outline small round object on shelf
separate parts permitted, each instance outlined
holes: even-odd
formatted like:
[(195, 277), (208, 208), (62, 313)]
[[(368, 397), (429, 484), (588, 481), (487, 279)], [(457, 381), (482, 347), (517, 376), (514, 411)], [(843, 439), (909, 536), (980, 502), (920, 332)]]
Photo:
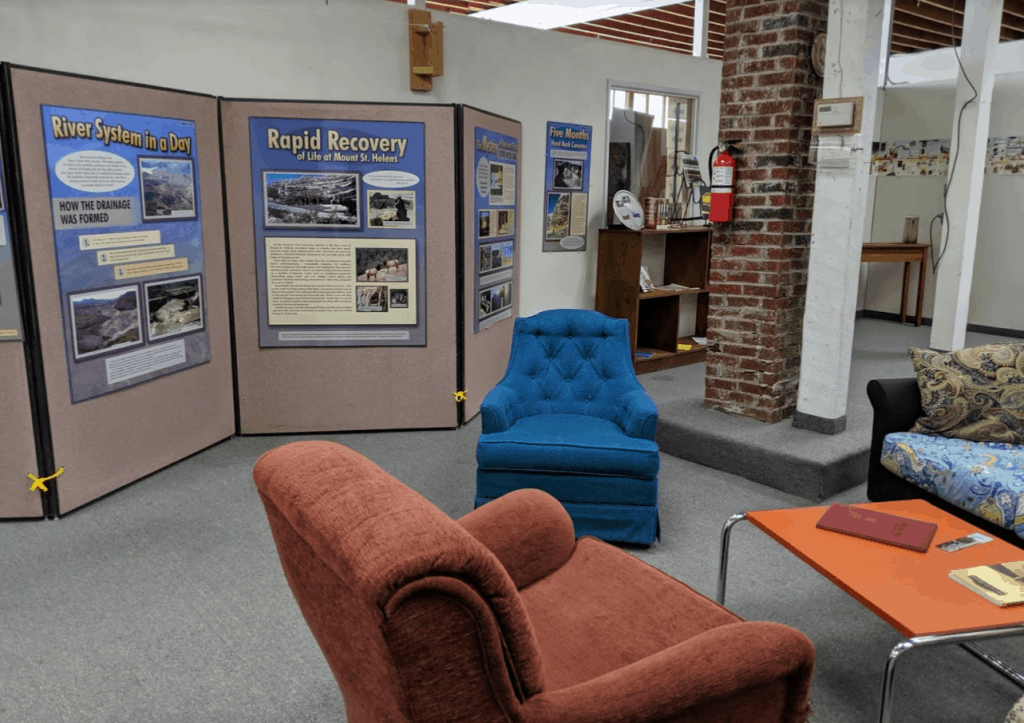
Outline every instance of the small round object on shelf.
[(624, 190), (620, 190), (613, 196), (613, 209), (616, 216), (623, 225), (632, 230), (641, 230), (644, 225), (644, 217), (643, 210), (637, 198), (631, 192)]

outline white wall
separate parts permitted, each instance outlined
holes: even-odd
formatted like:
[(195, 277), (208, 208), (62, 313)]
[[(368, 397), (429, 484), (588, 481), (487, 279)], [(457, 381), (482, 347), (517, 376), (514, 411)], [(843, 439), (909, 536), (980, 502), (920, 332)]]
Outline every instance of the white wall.
[[(973, 276), (968, 323), (1007, 329), (1024, 330), (1022, 313), (1024, 293), (1024, 215), (1024, 176), (986, 175), (983, 187), (982, 206)], [(955, 132), (955, 87), (921, 87), (903, 88), (890, 86), (885, 92), (881, 140), (951, 138)], [(877, 177), (871, 241), (876, 242), (901, 241), (904, 217), (917, 215), (920, 219), (920, 241), (928, 244), (928, 223), (938, 213), (943, 212), (942, 194), (946, 177), (897, 177)], [(1013, 76), (998, 76), (993, 94), (989, 137), (1024, 135), (1024, 80)], [(903, 265), (878, 263), (862, 266), (863, 309), (899, 313)], [(931, 317), (934, 297), (934, 278), (930, 260), (927, 274), (924, 315)], [(913, 267), (908, 312), (915, 310), (917, 270)], [(934, 229), (934, 253), (940, 250), (942, 232), (940, 223), (936, 221)], [(951, 208), (958, 200), (950, 197), (947, 202)]]
[[(445, 76), (435, 79), (432, 93), (409, 91), (407, 6), (374, 0), (249, 0), (242, 2), (179, 0), (4, 0), (0, 10), (0, 59), (13, 63), (230, 97), (393, 102), (464, 103), (523, 122), (520, 314), (560, 307), (593, 308), (597, 237), (603, 210), (608, 81), (661, 88), (698, 97), (698, 154), (706, 154), (717, 138), (721, 63), (631, 46), (434, 12), (434, 19), (445, 23)], [(594, 126), (588, 249), (587, 253), (542, 253), (544, 160), (544, 136), (549, 119)]]

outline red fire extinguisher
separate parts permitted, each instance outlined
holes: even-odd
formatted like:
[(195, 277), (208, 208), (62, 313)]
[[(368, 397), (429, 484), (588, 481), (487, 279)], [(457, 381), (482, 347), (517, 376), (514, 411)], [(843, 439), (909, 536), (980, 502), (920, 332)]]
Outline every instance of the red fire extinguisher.
[[(709, 161), (711, 180), (711, 195), (709, 220), (713, 222), (730, 222), (733, 217), (735, 174), (736, 161), (730, 154), (730, 150), (737, 153), (736, 144), (740, 141), (728, 140), (720, 144), (713, 149), (709, 157)], [(720, 147), (722, 151), (715, 159), (714, 154)]]

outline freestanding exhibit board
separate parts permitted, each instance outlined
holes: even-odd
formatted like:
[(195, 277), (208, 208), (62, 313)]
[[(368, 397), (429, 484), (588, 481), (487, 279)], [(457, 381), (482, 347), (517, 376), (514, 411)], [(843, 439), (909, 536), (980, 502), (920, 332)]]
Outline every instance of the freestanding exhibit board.
[(11, 157), (13, 239), (24, 272), (22, 293), (31, 297), (31, 318), (24, 319), (29, 355), (37, 354), (27, 370), (40, 449), (37, 477), (46, 477), (63, 468), (62, 476), (48, 482), (43, 504), (51, 516), (68, 512), (225, 438), (235, 431), (217, 100), (209, 96), (4, 65), (4, 93), (10, 137)]
[(242, 434), (457, 427), (458, 422), (457, 385), (457, 254), (455, 173), (455, 107), (439, 105), (223, 100), (221, 111), (237, 361), (239, 427)]
[(463, 248), (464, 279), (463, 300), (465, 311), (463, 322), (462, 389), (466, 390), (463, 422), (478, 414), (484, 396), (503, 378), (509, 356), (514, 321), (518, 314), (520, 255), (520, 218), (522, 139), (522, 123), (467, 106), (460, 106)]
[[(42, 517), (45, 513), (39, 493), (30, 490), (31, 484), (28, 473), (37, 470), (36, 448), (23, 334), (10, 219), (11, 201), (7, 189), (10, 184), (5, 176), (10, 175), (10, 168), (5, 162), (7, 150), (5, 143), (0, 149), (0, 438), (3, 442), (3, 451), (0, 455), (0, 519)], [(0, 128), (7, 124), (6, 107), (0, 107)]]

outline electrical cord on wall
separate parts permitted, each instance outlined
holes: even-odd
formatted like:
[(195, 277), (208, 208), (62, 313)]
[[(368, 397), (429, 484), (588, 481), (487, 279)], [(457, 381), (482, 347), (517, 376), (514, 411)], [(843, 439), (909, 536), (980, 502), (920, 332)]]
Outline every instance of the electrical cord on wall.
[[(929, 224), (929, 251), (933, 253), (934, 249), (933, 232), (934, 222), (937, 220), (944, 220), (944, 213), (937, 213), (932, 219)], [(934, 273), (934, 267), (933, 270)]]
[(978, 96), (978, 92), (968, 76), (956, 47), (955, 28), (952, 23), (955, 18), (953, 12), (955, 8), (951, 7), (951, 36), (953, 52), (958, 64), (961, 73), (973, 92), (973, 96), (962, 105), (958, 114), (956, 140), (957, 149), (951, 162), (943, 194), (943, 224), (945, 232), (938, 255), (934, 254), (934, 249), (930, 248), (932, 252), (932, 263), (933, 273), (937, 273), (937, 268), (948, 245), (950, 224), (947, 202), (948, 193), (955, 170), (960, 150), (960, 144), (962, 121), (962, 116), (968, 105), (976, 100)]

